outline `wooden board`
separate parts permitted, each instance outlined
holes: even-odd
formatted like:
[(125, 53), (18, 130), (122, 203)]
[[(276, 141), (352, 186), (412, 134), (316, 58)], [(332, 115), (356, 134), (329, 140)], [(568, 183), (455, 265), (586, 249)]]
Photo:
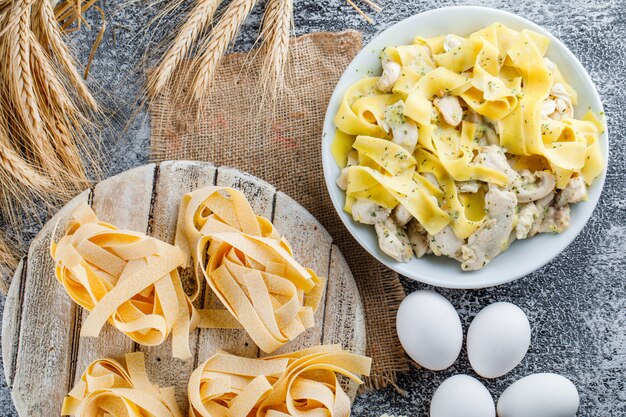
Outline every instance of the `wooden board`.
[[(256, 213), (268, 217), (290, 242), (298, 261), (329, 278), (325, 296), (315, 318), (318, 326), (307, 331), (281, 349), (280, 352), (299, 349), (313, 345), (338, 343), (356, 353), (365, 353), (365, 323), (362, 305), (353, 277), (343, 257), (330, 236), (311, 214), (289, 197), (263, 181), (234, 169), (199, 162), (170, 161), (139, 167), (105, 180), (73, 199), (48, 222), (32, 243), (28, 255), (20, 262), (8, 292), (2, 325), (2, 351), (5, 375), (17, 410), (21, 417), (47, 417), (60, 414), (62, 400), (90, 362), (100, 357), (121, 357), (125, 352), (145, 351), (148, 373), (153, 381), (161, 386), (174, 386), (184, 415), (187, 409), (186, 386), (190, 373), (219, 348), (252, 358), (263, 355), (243, 330), (199, 329), (189, 335), (194, 358), (186, 362), (172, 358), (169, 340), (157, 347), (141, 347), (108, 325), (104, 328), (100, 338), (79, 338), (79, 330), (87, 312), (72, 302), (54, 276), (54, 264), (49, 254), (49, 245), (55, 225), (59, 223), (55, 240), (63, 231), (70, 214), (81, 201), (88, 201), (101, 219), (121, 227), (144, 232), (173, 243), (179, 203), (183, 194), (200, 187), (213, 184), (233, 187), (242, 191), (250, 201)], [(220, 305), (215, 295), (203, 284), (197, 307)], [(356, 386), (352, 384), (347, 387), (352, 399), (356, 393)], [(187, 270), (182, 279), (191, 282)]]

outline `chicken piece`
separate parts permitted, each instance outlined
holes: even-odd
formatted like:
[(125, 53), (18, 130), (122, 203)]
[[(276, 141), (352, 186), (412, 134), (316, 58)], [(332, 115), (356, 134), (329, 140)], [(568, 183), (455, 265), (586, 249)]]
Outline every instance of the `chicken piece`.
[(569, 205), (559, 206), (555, 204), (547, 208), (541, 224), (538, 228), (538, 233), (543, 233), (547, 232), (554, 233), (561, 233), (569, 227), (570, 219), (570, 209)]
[(348, 167), (346, 167), (341, 170), (339, 175), (336, 181), (337, 184), (341, 190), (346, 191), (348, 187), (348, 180), (349, 176), (348, 175), (349, 171)]
[(438, 256), (447, 256), (462, 261), (461, 251), (464, 241), (458, 238), (450, 226), (447, 226), (439, 232), (433, 235), (429, 234), (428, 237), (428, 244), (433, 253)]
[(392, 210), (391, 217), (398, 226), (403, 227), (409, 223), (413, 217), (409, 210), (405, 208), (402, 204), (399, 204)]
[(567, 185), (561, 192), (558, 198), (557, 202), (557, 206), (563, 206), (567, 204), (572, 204), (587, 200), (587, 188), (583, 177), (579, 176), (570, 179)]
[(547, 70), (552, 73), (556, 70), (556, 64), (546, 57), (544, 57), (543, 60), (544, 65), (545, 65)]
[(503, 172), (508, 177), (509, 183), (508, 181), (509, 186), (515, 184), (519, 179), (519, 174), (510, 165), (501, 147), (494, 145), (490, 145), (482, 148), (481, 152), (473, 159), (475, 163)]
[(538, 208), (536, 204), (532, 202), (520, 205), (518, 216), (517, 223), (515, 227), (515, 236), (518, 240), (522, 240), (527, 238), (534, 224), (535, 224), (541, 215), (542, 218), (543, 209)]
[(438, 181), (436, 176), (430, 172), (425, 172), (423, 175), (423, 177), (436, 187), (440, 189), (440, 185)]
[(496, 131), (497, 122), (494, 122), (476, 113), (469, 108), (466, 112), (465, 120), (474, 123), (476, 126), (476, 131), (475, 140), (482, 146), (495, 145), (499, 145), (500, 140)]
[(484, 146), (481, 151), (474, 159), (475, 163), (503, 172), (508, 178), (508, 189), (513, 190), (517, 197), (519, 203), (524, 203), (539, 200), (552, 192), (556, 184), (556, 180), (553, 174), (547, 171), (538, 171), (534, 173), (525, 170), (520, 174), (511, 167), (504, 153), (500, 147), (496, 145)]
[(461, 181), (457, 182), (457, 187), (459, 192), (464, 193), (477, 193), (479, 190), (481, 185), (479, 181), (474, 180), (470, 180), (468, 181)]
[(549, 97), (545, 99), (542, 105), (542, 117), (546, 118), (550, 118), (554, 120), (561, 120), (571, 118), (573, 117), (573, 105), (571, 98), (564, 85), (560, 83), (555, 83), (550, 90)]
[(556, 185), (556, 181), (555, 177), (551, 172), (545, 171), (539, 171), (532, 173), (527, 170), (523, 170), (519, 175), (517, 180), (509, 184), (510, 187), (516, 195), (519, 203), (525, 203), (538, 200), (544, 197), (552, 192)]
[(554, 113), (556, 110), (556, 101), (553, 99), (548, 98), (543, 101), (542, 106), (542, 110), (541, 114), (542, 118), (546, 119), (550, 117), (550, 115)]
[(533, 237), (540, 232), (540, 229), (548, 208), (554, 199), (555, 194), (556, 193), (552, 192), (541, 199), (534, 202), (535, 206), (536, 206), (538, 211), (537, 216), (528, 233), (527, 238)]
[(393, 87), (398, 79), (400, 75), (401, 71), (401, 66), (397, 62), (390, 60), (385, 54), (382, 59), (382, 64), (383, 72), (381, 76), (378, 81), (376, 86), (379, 91), (388, 93), (392, 91)]
[(449, 95), (445, 95), (442, 97), (437, 97), (433, 99), (433, 103), (448, 124), (452, 126), (457, 126), (461, 123), (463, 116), (463, 110), (460, 104), (458, 97)]
[(375, 228), (378, 238), (378, 243), (381, 250), (386, 254), (399, 262), (408, 262), (411, 258), (413, 254), (412, 246), (405, 231), (401, 228), (390, 218), (386, 218), (383, 222), (376, 223)]
[(462, 44), (463, 40), (459, 37), (455, 35), (449, 34), (444, 37), (443, 44), (443, 48), (445, 52), (447, 52), (453, 49), (458, 47)]
[(354, 149), (353, 149), (348, 153), (347, 158), (346, 168), (347, 167), (353, 166), (358, 164), (358, 152)]
[(416, 257), (420, 258), (430, 251), (429, 246), (427, 240), (427, 233), (425, 230), (417, 220), (418, 219), (412, 219), (408, 224), (406, 228), (406, 232), (413, 251)]
[(497, 127), (498, 125), (497, 123), (493, 125), (488, 125), (484, 136), (488, 145), (497, 145), (499, 146), (500, 141)]
[(341, 170), (336, 182), (340, 189), (346, 192), (348, 185), (348, 179), (349, 167), (358, 164), (358, 152), (355, 150), (351, 150), (348, 154), (347, 163), (345, 167)]
[[(478, 126), (478, 125), (482, 125), (484, 120), (482, 115), (479, 114), (470, 108), (468, 108), (465, 119), (469, 122), (473, 123)], [(479, 134), (478, 130), (476, 134)]]
[(399, 101), (386, 108), (383, 120), (381, 122), (381, 126), (388, 134), (391, 130), (392, 136), (392, 141), (405, 149), (410, 153), (413, 153), (417, 144), (418, 138), (418, 128), (414, 121), (404, 116), (405, 104), (401, 99)]
[(391, 210), (383, 207), (370, 200), (362, 198), (358, 198), (353, 204), (351, 209), (353, 218), (354, 220), (364, 224), (375, 224), (384, 221), (389, 217)]
[(485, 197), (485, 202), (487, 214), (487, 218), (481, 226), (468, 238), (468, 242), (462, 248), (462, 270), (475, 270), (483, 268), (488, 262), (507, 248), (510, 242), (510, 238), (515, 218), (517, 202), (517, 198), (512, 192), (504, 190), (490, 183), (489, 190)]

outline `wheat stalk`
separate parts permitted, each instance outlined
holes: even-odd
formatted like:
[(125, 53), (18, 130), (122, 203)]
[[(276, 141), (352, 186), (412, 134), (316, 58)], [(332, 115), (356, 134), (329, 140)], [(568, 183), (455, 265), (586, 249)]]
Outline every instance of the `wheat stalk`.
[(218, 6), (220, 2), (219, 0), (199, 0), (180, 29), (172, 44), (153, 73), (149, 77), (147, 86), (149, 94), (154, 97), (161, 92), (171, 79), (174, 72), (183, 60), (189, 53), (201, 34), (211, 22)]
[(202, 99), (209, 91), (219, 62), (230, 44), (236, 37), (242, 24), (258, 0), (232, 0), (221, 18), (214, 28), (209, 37), (202, 47), (203, 51), (195, 64), (190, 67), (193, 72), (193, 78), (191, 95), (193, 99), (198, 100)]
[[(357, 11), (368, 23), (372, 24), (373, 20), (364, 12), (351, 0), (347, 0), (347, 3)], [(382, 11), (382, 8), (377, 4), (370, 0), (362, 0), (378, 13)]]
[(17, 259), (14, 253), (15, 252), (7, 243), (4, 235), (0, 235), (0, 292), (4, 294), (8, 292), (11, 276), (13, 272), (17, 266)]
[(289, 41), (293, 18), (293, 0), (269, 0), (267, 6), (262, 23), (261, 36), (264, 41), (263, 47), (265, 55), (263, 61), (260, 79), (263, 90), (270, 98), (274, 99), (276, 95), (283, 87), (284, 75), (289, 53)]
[(11, 180), (19, 182), (20, 185), (29, 189), (48, 190), (52, 190), (52, 182), (47, 178), (39, 173), (28, 163), (22, 158), (18, 154), (9, 144), (8, 137), (5, 132), (0, 131), (0, 169), (2, 172), (0, 176), (3, 180)]
[[(51, 0), (9, 0), (0, 0), (0, 216), (12, 223), (19, 235), (18, 224), (23, 216), (64, 201), (89, 184), (84, 166), (95, 168), (95, 160), (88, 154), (94, 150), (93, 141), (88, 132), (93, 126), (87, 118), (93, 115), (88, 109), (97, 109), (97, 103), (87, 88), (63, 39), (59, 23), (55, 17)], [(85, 4), (79, 5), (78, 11), (85, 9)]]

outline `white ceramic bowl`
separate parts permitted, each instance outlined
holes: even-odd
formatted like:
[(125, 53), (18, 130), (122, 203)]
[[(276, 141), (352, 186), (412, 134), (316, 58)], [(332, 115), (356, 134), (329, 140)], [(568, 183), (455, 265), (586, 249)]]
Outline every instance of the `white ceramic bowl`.
[[(354, 59), (341, 77), (331, 98), (324, 122), (322, 145), (322, 155), (325, 181), (335, 208), (344, 224), (359, 243), (373, 256), (390, 268), (407, 277), (432, 285), (454, 288), (480, 288), (502, 284), (524, 276), (538, 269), (557, 256), (576, 238), (592, 214), (600, 196), (605, 179), (605, 172), (590, 187), (588, 201), (572, 205), (570, 227), (561, 234), (542, 234), (526, 240), (515, 241), (507, 251), (501, 254), (480, 271), (465, 272), (460, 269), (460, 263), (449, 258), (427, 255), (420, 259), (415, 258), (407, 263), (400, 263), (389, 257), (379, 249), (374, 227), (356, 222), (343, 209), (345, 194), (335, 183), (340, 170), (333, 158), (330, 150), (336, 129), (333, 120), (345, 91), (354, 83), (365, 76), (379, 75), (381, 71), (379, 52), (387, 46), (409, 44), (415, 36), (421, 35), (425, 37), (451, 33), (466, 35), (495, 22), (500, 22), (516, 30), (529, 29), (548, 36), (552, 41), (546, 55), (557, 64), (564, 76), (578, 92), (579, 100), (575, 113), (579, 118), (590, 108), (596, 112), (603, 112), (602, 103), (590, 77), (581, 64), (565, 45), (544, 29), (526, 19), (510, 13), (490, 8), (463, 6), (436, 9), (415, 15), (396, 24), (375, 37)], [(608, 132), (604, 131), (600, 138), (601, 148), (606, 161), (608, 161)]]

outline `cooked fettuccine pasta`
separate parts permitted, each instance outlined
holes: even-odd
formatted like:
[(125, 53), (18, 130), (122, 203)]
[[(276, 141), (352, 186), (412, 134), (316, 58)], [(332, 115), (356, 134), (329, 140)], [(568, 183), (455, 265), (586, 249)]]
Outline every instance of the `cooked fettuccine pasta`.
[(219, 352), (204, 363), (193, 372), (189, 380), (188, 393), (190, 408), (189, 417), (217, 417), (240, 416), (273, 417), (321, 416), (348, 417), (350, 413), (350, 399), (341, 387), (337, 374), (341, 374), (357, 383), (362, 383), (358, 375), (369, 375), (372, 359), (342, 350), (339, 345), (323, 345), (291, 353), (259, 359), (252, 359), (235, 356), (224, 352)]
[(603, 123), (590, 111), (581, 118), (575, 118), (576, 92), (567, 82), (555, 64), (544, 56), (550, 41), (544, 36), (528, 30), (516, 31), (497, 23), (466, 36), (448, 35), (427, 38), (417, 37), (412, 44), (386, 48), (381, 55), (383, 72), (380, 77), (365, 78), (352, 85), (345, 94), (334, 120), (338, 132), (331, 149), (342, 170), (336, 184), (346, 192), (345, 210), (358, 222), (374, 225), (381, 250), (401, 263), (428, 253), (452, 257), (461, 262), (463, 270), (479, 270), (517, 239), (525, 239), (543, 232), (560, 233), (569, 226), (569, 205), (587, 199), (587, 189), (605, 168), (599, 144)]

